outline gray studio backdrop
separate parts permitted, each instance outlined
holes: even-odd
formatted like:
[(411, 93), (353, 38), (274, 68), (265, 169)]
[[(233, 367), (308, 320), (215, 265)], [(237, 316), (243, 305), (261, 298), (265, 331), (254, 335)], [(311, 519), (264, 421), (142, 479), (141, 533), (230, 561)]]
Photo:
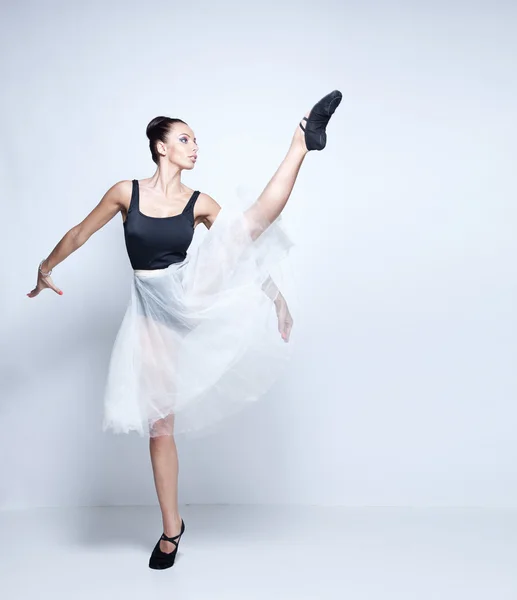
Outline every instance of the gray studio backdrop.
[(14, 2), (2, 4), (0, 24), (1, 126), (0, 144), (2, 289), (1, 302), (0, 504), (3, 508), (156, 503), (147, 441), (136, 434), (121, 436), (101, 432), (103, 389), (111, 347), (128, 300), (131, 270), (124, 246), (120, 213), (54, 271), (54, 280), (64, 291), (63, 297), (47, 290), (34, 300), (24, 295), (34, 286), (37, 266), (66, 232), (90, 212), (110, 186), (120, 180), (150, 177), (154, 171), (144, 131), (148, 122), (159, 114), (186, 119), (198, 136), (200, 161), (183, 179), (223, 203), (242, 184), (259, 193), (285, 155), (296, 124), (318, 98), (339, 87), (345, 97), (329, 128), (328, 148), (308, 155), (282, 218), (295, 243), (290, 261), (296, 283), (292, 362), (284, 376), (259, 403), (226, 424), (220, 435), (192, 442), (180, 439), (180, 503), (281, 503), (362, 505), (517, 506), (516, 453), (516, 182), (516, 6), (509, 2), (391, 2), (245, 3), (235, 2)]

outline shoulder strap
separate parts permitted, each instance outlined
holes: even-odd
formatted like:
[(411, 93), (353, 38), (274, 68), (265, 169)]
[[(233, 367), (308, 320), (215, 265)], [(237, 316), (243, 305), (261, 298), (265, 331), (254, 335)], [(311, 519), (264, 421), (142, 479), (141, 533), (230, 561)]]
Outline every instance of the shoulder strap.
[(128, 210), (128, 214), (130, 212), (134, 209), (138, 209), (139, 205), (139, 191), (138, 180), (134, 179), (132, 181), (132, 190), (130, 202)]
[(199, 191), (194, 191), (194, 193), (192, 195), (185, 208), (185, 210), (191, 210), (193, 207), (200, 193)]
[(194, 192), (188, 202), (184, 209), (183, 213), (187, 213), (192, 216), (193, 216), (193, 209), (196, 201), (200, 193), (200, 191), (194, 191)]

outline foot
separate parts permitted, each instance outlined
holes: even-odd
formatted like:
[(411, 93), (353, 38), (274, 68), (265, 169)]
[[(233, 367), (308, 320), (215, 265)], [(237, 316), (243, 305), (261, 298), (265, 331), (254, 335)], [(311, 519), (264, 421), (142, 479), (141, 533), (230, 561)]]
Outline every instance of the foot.
[[(182, 525), (182, 521), (180, 516), (179, 520), (174, 521), (166, 528), (164, 528), (164, 532), (167, 537), (173, 537), (179, 535), (181, 531)], [(177, 546), (173, 543), (162, 539), (159, 546), (161, 551), (165, 553), (169, 553), (174, 551)]]
[(306, 114), (300, 123), (295, 136), (298, 134), (298, 139), (302, 139), (304, 148), (308, 151), (313, 150), (322, 150), (326, 145), (327, 138), (326, 131), (326, 127), (331, 117), (342, 100), (342, 95), (339, 90), (335, 90), (325, 96), (315, 104), (311, 110)]

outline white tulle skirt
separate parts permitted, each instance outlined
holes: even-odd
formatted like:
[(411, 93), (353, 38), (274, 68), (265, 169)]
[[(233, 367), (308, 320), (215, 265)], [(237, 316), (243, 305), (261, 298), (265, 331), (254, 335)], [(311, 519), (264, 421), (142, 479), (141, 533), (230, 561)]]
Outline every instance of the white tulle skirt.
[(113, 346), (105, 389), (103, 431), (110, 429), (117, 433), (137, 432), (143, 436), (178, 434), (202, 435), (214, 431), (225, 418), (255, 401), (270, 388), (284, 370), (292, 352), (292, 337), (287, 343), (281, 336), (274, 302), (278, 289), (270, 275), (286, 257), (293, 243), (280, 224), (280, 217), (271, 223), (261, 216), (260, 209), (256, 203), (246, 211), (232, 206), (222, 207), (216, 219), (197, 248), (189, 251), (185, 260), (158, 270), (134, 270), (129, 303)]

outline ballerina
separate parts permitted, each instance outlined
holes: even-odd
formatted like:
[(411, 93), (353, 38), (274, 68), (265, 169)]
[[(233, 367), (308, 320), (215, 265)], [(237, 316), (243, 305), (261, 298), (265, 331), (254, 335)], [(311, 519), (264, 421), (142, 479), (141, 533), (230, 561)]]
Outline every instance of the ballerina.
[[(178, 511), (178, 460), (174, 434), (207, 431), (221, 423), (223, 419), (263, 395), (276, 379), (289, 358), (288, 344), (293, 322), (286, 300), (269, 273), (288, 253), (292, 243), (279, 224), (278, 219), (289, 198), (303, 160), (309, 151), (325, 149), (327, 140), (326, 127), (343, 96), (336, 89), (316, 103), (297, 126), (286, 156), (258, 198), (245, 211), (219, 205), (210, 195), (189, 188), (181, 182), (181, 171), (195, 168), (199, 149), (194, 132), (183, 120), (157, 116), (146, 127), (152, 159), (158, 166), (153, 176), (145, 180), (120, 181), (111, 187), (87, 217), (65, 234), (46, 259), (39, 263), (36, 287), (26, 295), (33, 298), (46, 288), (63, 295), (50, 276), (53, 269), (121, 211), (127, 252), (133, 269), (130, 299), (112, 349), (105, 390), (103, 430), (148, 435), (155, 484), (162, 515), (163, 532), (151, 554), (149, 566), (158, 570), (172, 566), (185, 525)], [(195, 252), (188, 252), (196, 226), (203, 223), (209, 231)], [(280, 341), (271, 321), (271, 302), (274, 306)]]

